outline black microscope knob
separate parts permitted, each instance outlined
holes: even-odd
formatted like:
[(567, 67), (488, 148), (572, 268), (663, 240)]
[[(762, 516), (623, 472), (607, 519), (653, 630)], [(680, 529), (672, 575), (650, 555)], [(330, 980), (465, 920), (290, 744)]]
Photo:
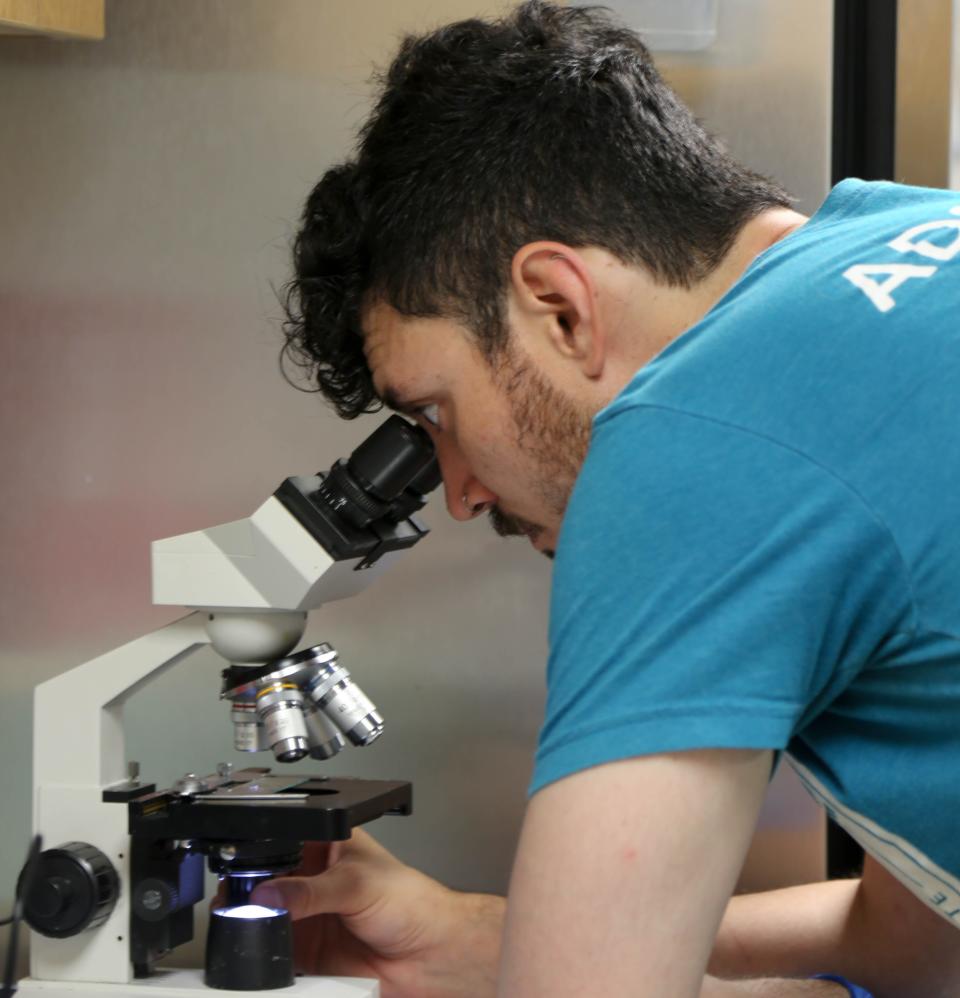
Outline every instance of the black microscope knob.
[(149, 922), (160, 921), (178, 909), (179, 903), (178, 891), (174, 885), (158, 878), (148, 878), (140, 882), (134, 890), (132, 896), (132, 904), (133, 910), (137, 916)]
[(70, 842), (40, 854), (29, 895), (25, 898), (24, 917), (31, 928), (45, 936), (64, 938), (101, 925), (110, 916), (120, 891), (118, 876), (109, 859), (94, 846), (80, 842)]

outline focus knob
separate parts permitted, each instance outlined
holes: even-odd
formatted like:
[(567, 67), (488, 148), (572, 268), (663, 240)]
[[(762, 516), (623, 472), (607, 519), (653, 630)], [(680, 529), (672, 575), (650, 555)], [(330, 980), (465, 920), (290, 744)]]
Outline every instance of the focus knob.
[(133, 892), (132, 901), (133, 909), (137, 916), (149, 922), (161, 921), (177, 909), (179, 905), (179, 897), (176, 887), (172, 884), (158, 878), (147, 878), (140, 883)]
[(63, 938), (97, 927), (107, 920), (116, 902), (119, 890), (118, 876), (109, 859), (97, 848), (86, 843), (71, 842), (40, 853), (30, 893), (25, 900), (24, 917), (31, 928), (45, 936)]

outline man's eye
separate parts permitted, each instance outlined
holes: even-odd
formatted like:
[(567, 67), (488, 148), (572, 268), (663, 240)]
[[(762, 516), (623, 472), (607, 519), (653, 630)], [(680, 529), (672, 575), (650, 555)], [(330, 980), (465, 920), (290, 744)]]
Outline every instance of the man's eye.
[(435, 402), (418, 408), (418, 414), (435, 428), (440, 429), (439, 406)]

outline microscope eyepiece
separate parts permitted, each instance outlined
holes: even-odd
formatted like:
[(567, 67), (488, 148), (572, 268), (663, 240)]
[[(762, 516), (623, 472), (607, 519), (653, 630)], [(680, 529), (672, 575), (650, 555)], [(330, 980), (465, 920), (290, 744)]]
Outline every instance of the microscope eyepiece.
[(391, 416), (353, 451), (347, 462), (350, 472), (365, 489), (385, 502), (389, 502), (399, 496), (433, 459), (434, 449), (429, 437), (422, 428), (397, 416)]
[(407, 491), (425, 496), (437, 488), (443, 482), (438, 461), (434, 458), (407, 486)]
[(432, 442), (425, 430), (395, 415), (388, 419), (353, 451), (349, 458), (337, 461), (323, 479), (323, 483), (317, 494), (324, 503), (355, 526), (362, 528), (381, 518), (396, 522), (409, 516), (425, 504), (424, 496), (440, 483), (440, 475)]

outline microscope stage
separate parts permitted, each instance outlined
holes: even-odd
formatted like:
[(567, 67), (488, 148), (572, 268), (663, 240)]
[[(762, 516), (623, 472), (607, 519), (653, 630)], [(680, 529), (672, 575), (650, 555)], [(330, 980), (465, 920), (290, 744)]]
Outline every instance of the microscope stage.
[(412, 788), (410, 782), (270, 773), (269, 769), (249, 768), (218, 779), (215, 773), (202, 779), (212, 789), (185, 796), (170, 790), (148, 793), (129, 799), (129, 794), (104, 794), (104, 798), (129, 801), (129, 834), (148, 839), (192, 839), (239, 840), (283, 838), (311, 841), (332, 841), (349, 839), (352, 828), (387, 814), (410, 815), (412, 808)]
[(198, 970), (158, 970), (149, 978), (125, 984), (86, 983), (61, 981), (40, 981), (27, 978), (19, 982), (18, 989), (22, 994), (33, 994), (47, 998), (73, 998), (77, 996), (100, 996), (104, 998), (198, 998), (202, 993), (214, 998), (220, 995), (275, 995), (279, 998), (352, 998), (379, 998), (379, 984), (373, 979), (347, 978), (298, 977), (290, 987), (259, 992), (211, 989), (203, 983), (202, 972)]

